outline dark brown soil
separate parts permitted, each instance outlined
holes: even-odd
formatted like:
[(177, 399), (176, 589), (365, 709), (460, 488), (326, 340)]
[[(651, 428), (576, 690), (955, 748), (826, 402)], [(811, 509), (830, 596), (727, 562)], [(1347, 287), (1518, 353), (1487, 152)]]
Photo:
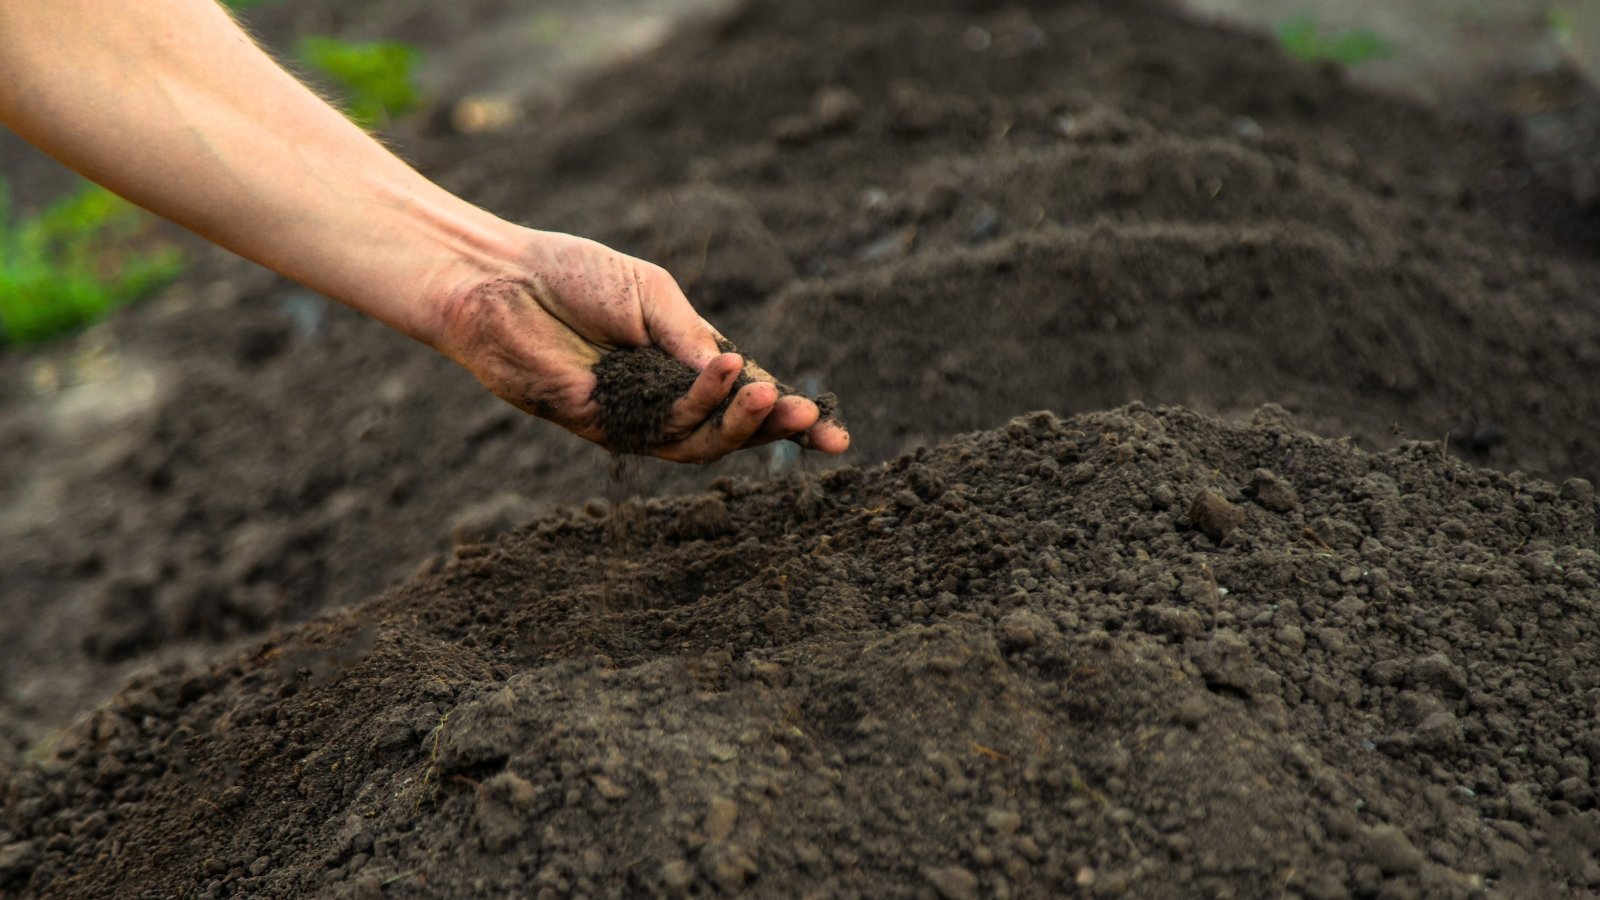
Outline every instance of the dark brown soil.
[[(592, 397), (601, 409), (601, 426), (609, 446), (616, 452), (626, 454), (643, 454), (669, 441), (665, 426), (674, 403), (687, 394), (698, 374), (689, 366), (654, 347), (617, 350), (607, 354), (592, 368), (598, 380)], [(746, 357), (744, 370), (738, 375), (714, 417), (721, 417), (740, 390), (755, 381), (758, 364)], [(827, 394), (809, 398), (817, 403), (821, 419), (839, 421), (836, 395)], [(778, 382), (779, 396), (807, 396), (800, 390)], [(733, 343), (722, 341), (723, 352), (738, 352)]]
[[(1063, 420), (1043, 413), (875, 468), (758, 484), (730, 481), (697, 498), (634, 505), (627, 558), (614, 554), (606, 521), (569, 511), (520, 530), (484, 554), (201, 670), (146, 676), (61, 741), (54, 760), (13, 777), (6, 798), (3, 878), (26, 893), (281, 896), (709, 895), (743, 888), (758, 896), (1429, 896), (1578, 896), (1600, 888), (1594, 767), (1600, 763), (1597, 502), (1587, 481), (1557, 486), (1453, 463), (1431, 442), (1374, 455), (1303, 434), (1270, 408), (1247, 428), (1181, 412), (1136, 408)], [(1219, 542), (1184, 512), (1194, 496), (1231, 509), (1239, 522)], [(1267, 478), (1294, 489), (1296, 504), (1280, 512), (1262, 506)]]
[[(1285, 61), (1265, 39), (1185, 21), (1155, 2), (752, 2), (586, 87), (563, 114), (504, 134), (429, 138), (414, 149), (430, 173), (509, 217), (606, 240), (667, 265), (723, 331), (809, 396), (836, 390), (851, 409), (854, 468), (818, 476), (786, 445), (706, 470), (639, 463), (644, 490), (692, 497), (550, 511), (606, 492), (606, 455), (487, 396), (470, 377), (380, 328), (251, 269), (216, 261), (161, 302), (127, 311), (85, 340), (32, 356), (0, 353), (0, 591), (11, 627), (0, 631), (0, 891), (30, 895), (628, 895), (749, 890), (759, 896), (1587, 896), (1597, 892), (1600, 546), (1589, 478), (1600, 472), (1600, 283), (1593, 220), (1533, 178), (1503, 122), (1459, 119), (1348, 87), (1339, 72)], [(77, 405), (30, 396), (35, 365), (78, 366), (99, 343), (114, 351), (130, 398), (148, 372), (151, 400), (96, 428), (74, 426)], [(1138, 400), (1196, 409), (1007, 420), (1037, 408), (1068, 416)], [(138, 680), (103, 709), (94, 708), (133, 670)]]
[[(667, 422), (673, 403), (688, 393), (698, 375), (692, 368), (656, 348), (641, 348), (608, 353), (594, 367), (597, 383), (592, 398), (601, 408), (601, 425), (609, 446), (619, 453), (642, 454), (664, 442)], [(734, 395), (731, 389), (725, 405)]]

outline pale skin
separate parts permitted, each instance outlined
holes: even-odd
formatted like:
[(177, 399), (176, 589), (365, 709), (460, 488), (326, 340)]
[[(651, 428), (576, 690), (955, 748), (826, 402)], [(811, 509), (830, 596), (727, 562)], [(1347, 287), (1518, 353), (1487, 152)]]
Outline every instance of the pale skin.
[(693, 308), (667, 271), (582, 238), (513, 225), (434, 185), (331, 107), (265, 54), (214, 0), (0, 0), (0, 122), (90, 179), (248, 259), (367, 314), (454, 359), (502, 399), (604, 446), (590, 368), (606, 351), (656, 345), (700, 373), (668, 421), (668, 440), (653, 454), (680, 462), (706, 463), (740, 449), (788, 438), (829, 454), (846, 450), (850, 436), (803, 397), (781, 397), (769, 379), (742, 387), (724, 413), (716, 415), (744, 364), (740, 355), (718, 351), (717, 333)]

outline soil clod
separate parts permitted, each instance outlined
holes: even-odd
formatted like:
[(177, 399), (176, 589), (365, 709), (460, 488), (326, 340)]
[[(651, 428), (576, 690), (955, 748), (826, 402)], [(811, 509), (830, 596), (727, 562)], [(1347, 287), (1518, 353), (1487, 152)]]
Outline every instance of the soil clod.
[[(666, 426), (674, 403), (687, 394), (698, 376), (691, 367), (653, 346), (614, 351), (604, 356), (592, 367), (598, 381), (592, 397), (600, 407), (602, 429), (612, 450), (624, 454), (644, 454), (679, 437), (668, 434)], [(754, 382), (753, 363), (746, 357), (746, 368), (739, 375), (714, 416), (720, 418), (740, 389)], [(819, 421), (837, 420), (838, 401), (833, 393), (810, 398), (816, 403), (821, 413)], [(776, 384), (780, 396), (807, 396), (802, 392), (781, 382)], [(731, 343), (723, 342), (723, 352), (738, 352)]]
[(1216, 541), (1221, 541), (1237, 528), (1244, 524), (1245, 515), (1243, 510), (1213, 490), (1205, 489), (1196, 495), (1189, 508), (1189, 517), (1194, 526)]

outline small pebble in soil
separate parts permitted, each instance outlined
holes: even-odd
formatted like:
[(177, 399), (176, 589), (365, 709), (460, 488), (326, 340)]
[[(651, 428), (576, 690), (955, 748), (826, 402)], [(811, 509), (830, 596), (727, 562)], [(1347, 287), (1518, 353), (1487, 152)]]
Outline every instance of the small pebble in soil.
[(1189, 511), (1189, 517), (1194, 526), (1219, 543), (1231, 532), (1243, 524), (1245, 518), (1243, 510), (1214, 491), (1207, 489), (1202, 491), (1194, 498)]
[(977, 900), (979, 883), (977, 877), (970, 871), (961, 866), (951, 865), (927, 870), (925, 874), (928, 881), (944, 900)]
[(1293, 488), (1285, 481), (1269, 470), (1259, 467), (1253, 472), (1251, 487), (1257, 503), (1268, 510), (1279, 513), (1291, 512), (1299, 507), (1299, 499)]
[(1371, 828), (1366, 834), (1367, 852), (1370, 860), (1387, 874), (1404, 874), (1414, 872), (1421, 868), (1425, 858), (1400, 828), (1390, 825), (1381, 825)]

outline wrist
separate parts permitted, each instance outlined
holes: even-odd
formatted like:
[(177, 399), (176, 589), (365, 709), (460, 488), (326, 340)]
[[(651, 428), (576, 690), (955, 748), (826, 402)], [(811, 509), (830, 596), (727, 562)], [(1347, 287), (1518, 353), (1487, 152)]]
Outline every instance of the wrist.
[(427, 230), (432, 251), (412, 258), (422, 261), (423, 271), (407, 278), (413, 293), (406, 321), (392, 324), (415, 339), (453, 358), (451, 338), (464, 301), (489, 283), (521, 278), (520, 261), (537, 232), (508, 222), (451, 197), (461, 208), (447, 213), (424, 215), (418, 218)]

